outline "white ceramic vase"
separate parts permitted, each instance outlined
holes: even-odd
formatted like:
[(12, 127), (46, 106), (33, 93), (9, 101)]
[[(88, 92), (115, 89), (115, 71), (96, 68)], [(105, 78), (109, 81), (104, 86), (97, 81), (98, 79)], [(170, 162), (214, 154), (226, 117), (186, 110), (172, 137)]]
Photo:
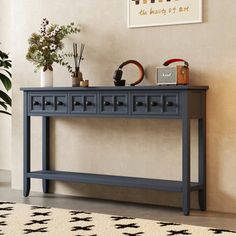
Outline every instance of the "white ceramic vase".
[(40, 83), (41, 87), (53, 87), (53, 70), (47, 69), (45, 72), (43, 67), (42, 69), (41, 67), (41, 72)]

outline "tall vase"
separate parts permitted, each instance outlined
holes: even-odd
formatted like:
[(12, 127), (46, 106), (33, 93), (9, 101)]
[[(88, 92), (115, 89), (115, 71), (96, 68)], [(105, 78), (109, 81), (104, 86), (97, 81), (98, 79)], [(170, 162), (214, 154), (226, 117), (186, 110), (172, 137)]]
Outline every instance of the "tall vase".
[(52, 67), (50, 68), (46, 68), (46, 71), (45, 68), (41, 68), (41, 72), (40, 83), (41, 87), (53, 87), (53, 72)]

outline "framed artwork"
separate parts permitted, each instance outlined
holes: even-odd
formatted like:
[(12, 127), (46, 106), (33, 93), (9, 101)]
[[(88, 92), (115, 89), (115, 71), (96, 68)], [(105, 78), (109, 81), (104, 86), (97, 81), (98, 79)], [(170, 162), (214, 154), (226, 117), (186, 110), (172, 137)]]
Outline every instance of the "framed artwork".
[(168, 25), (181, 24), (198, 23), (202, 22), (202, 0), (128, 0), (128, 28), (155, 26)]

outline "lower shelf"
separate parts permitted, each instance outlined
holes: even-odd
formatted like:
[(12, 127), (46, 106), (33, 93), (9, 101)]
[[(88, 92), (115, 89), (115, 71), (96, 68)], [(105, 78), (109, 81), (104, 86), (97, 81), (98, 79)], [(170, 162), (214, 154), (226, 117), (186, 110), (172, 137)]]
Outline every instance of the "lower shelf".
[[(143, 188), (161, 190), (165, 191), (182, 192), (182, 182), (180, 181), (162, 180), (142, 178), (132, 177), (119, 176), (105, 175), (96, 174), (80, 173), (73, 172), (55, 171), (35, 171), (27, 174), (27, 177), (32, 178), (52, 180), (68, 181), (73, 182), (87, 183), (117, 186), (128, 187)], [(203, 186), (198, 183), (192, 182), (191, 185), (191, 191), (195, 191), (198, 190), (203, 189)]]

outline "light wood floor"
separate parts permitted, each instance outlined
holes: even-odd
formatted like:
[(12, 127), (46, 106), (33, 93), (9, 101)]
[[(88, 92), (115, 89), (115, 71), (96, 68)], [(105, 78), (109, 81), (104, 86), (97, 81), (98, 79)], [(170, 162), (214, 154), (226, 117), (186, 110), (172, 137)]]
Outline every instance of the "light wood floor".
[(191, 215), (187, 217), (183, 215), (179, 209), (149, 205), (129, 203), (120, 202), (104, 200), (92, 199), (54, 194), (46, 194), (31, 192), (30, 196), (25, 199), (22, 195), (22, 191), (11, 189), (10, 178), (10, 172), (1, 170), (0, 173), (0, 201), (13, 201), (18, 203), (33, 204), (68, 209), (74, 209), (106, 214), (127, 216), (131, 217), (163, 221), (203, 226), (236, 230), (236, 215), (211, 212), (191, 211)]

